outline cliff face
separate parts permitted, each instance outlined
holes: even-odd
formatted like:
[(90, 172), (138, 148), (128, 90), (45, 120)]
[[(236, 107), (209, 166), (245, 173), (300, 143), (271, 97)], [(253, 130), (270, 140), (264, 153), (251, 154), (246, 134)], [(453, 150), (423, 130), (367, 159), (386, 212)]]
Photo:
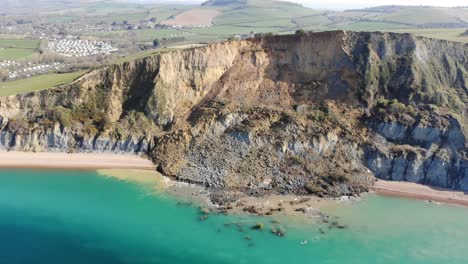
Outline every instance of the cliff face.
[(218, 188), (238, 189), (254, 194), (272, 190), (283, 192), (305, 192), (329, 195), (353, 194), (369, 189), (374, 175), (384, 179), (412, 181), (437, 186), (468, 190), (468, 167), (466, 142), (468, 75), (468, 45), (416, 37), (405, 34), (378, 33), (325, 32), (295, 36), (278, 36), (216, 44), (194, 49), (169, 52), (117, 66), (111, 66), (97, 70), (66, 86), (36, 93), (0, 98), (0, 146), (5, 149), (48, 151), (99, 151), (145, 153), (157, 164), (160, 171), (168, 175)]

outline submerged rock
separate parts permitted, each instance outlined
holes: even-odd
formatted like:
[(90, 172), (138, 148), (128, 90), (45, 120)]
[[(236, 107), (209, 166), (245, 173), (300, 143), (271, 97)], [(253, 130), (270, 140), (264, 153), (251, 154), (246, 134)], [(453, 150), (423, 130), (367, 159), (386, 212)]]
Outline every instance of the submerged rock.
[(273, 234), (280, 237), (284, 237), (286, 234), (286, 230), (282, 227), (272, 227), (271, 232)]
[(257, 230), (262, 230), (264, 228), (264, 224), (262, 223), (257, 223), (251, 227), (252, 229)]

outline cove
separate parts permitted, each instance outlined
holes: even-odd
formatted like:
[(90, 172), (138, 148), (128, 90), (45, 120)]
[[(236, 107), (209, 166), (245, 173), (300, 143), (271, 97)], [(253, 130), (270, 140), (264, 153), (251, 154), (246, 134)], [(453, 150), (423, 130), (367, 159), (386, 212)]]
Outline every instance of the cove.
[[(324, 224), (300, 225), (284, 222), (280, 223), (286, 230), (286, 236), (282, 238), (271, 235), (270, 228), (275, 225), (269, 218), (240, 215), (211, 215), (204, 221), (199, 220), (200, 213), (197, 206), (184, 203), (168, 195), (156, 193), (148, 186), (101, 176), (92, 171), (40, 170), (4, 170), (0, 171), (0, 263), (289, 263), (401, 263), (405, 264), (466, 263), (468, 259), (468, 208), (433, 204), (420, 201), (369, 195), (353, 205), (342, 205), (325, 210), (347, 228), (342, 229), (331, 228)], [(249, 227), (258, 222), (266, 223), (264, 230), (254, 230)], [(300, 245), (305, 239), (309, 243)]]

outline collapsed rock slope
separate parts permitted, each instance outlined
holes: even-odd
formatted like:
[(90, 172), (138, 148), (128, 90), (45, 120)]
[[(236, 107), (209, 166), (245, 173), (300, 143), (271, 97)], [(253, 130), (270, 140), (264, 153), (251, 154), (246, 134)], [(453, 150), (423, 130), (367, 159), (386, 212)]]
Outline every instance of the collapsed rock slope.
[(353, 195), (369, 189), (375, 176), (384, 179), (413, 182), (468, 191), (467, 129), (468, 121), (468, 45), (419, 37), (407, 34), (332, 31), (327, 32), (257, 38), (213, 44), (198, 48), (167, 52), (131, 62), (97, 69), (68, 85), (44, 91), (0, 98), (0, 149), (32, 151), (119, 152), (147, 154), (162, 173), (184, 180), (224, 190), (239, 190), (253, 194), (273, 191), (283, 193), (311, 193), (321, 195)]

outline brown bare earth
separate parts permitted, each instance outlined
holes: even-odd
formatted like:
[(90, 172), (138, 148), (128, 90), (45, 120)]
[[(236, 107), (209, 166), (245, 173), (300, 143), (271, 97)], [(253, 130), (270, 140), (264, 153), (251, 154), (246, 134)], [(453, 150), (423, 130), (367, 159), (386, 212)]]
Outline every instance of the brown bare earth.
[(468, 206), (468, 194), (460, 191), (455, 191), (450, 189), (436, 188), (414, 183), (406, 182), (394, 182), (390, 181), (378, 180), (375, 184), (374, 188), (376, 193), (382, 195), (401, 197), (416, 199), (427, 200), (446, 203)]
[(164, 24), (172, 26), (183, 26), (196, 27), (211, 26), (213, 22), (214, 17), (215, 17), (220, 13), (216, 10), (193, 9), (182, 13), (176, 16), (175, 18), (161, 22)]
[(155, 168), (154, 164), (149, 160), (139, 156), (124, 154), (102, 154), (80, 153), (41, 153), (19, 152), (0, 152), (0, 168), (31, 168), (72, 169), (86, 169), (90, 170), (97, 169), (131, 169), (154, 170)]

